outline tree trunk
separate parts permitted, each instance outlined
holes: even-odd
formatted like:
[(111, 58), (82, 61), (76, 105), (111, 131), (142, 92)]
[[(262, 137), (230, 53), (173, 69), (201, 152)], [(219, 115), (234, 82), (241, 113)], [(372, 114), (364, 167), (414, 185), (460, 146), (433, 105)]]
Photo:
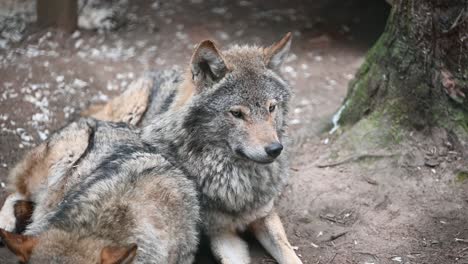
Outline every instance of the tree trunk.
[(368, 54), (366, 60), (350, 84), (347, 96), (342, 107), (336, 117), (339, 125), (349, 127), (363, 119), (384, 119), (392, 127), (415, 129), (420, 130), (432, 127), (442, 127), (459, 134), (468, 135), (468, 0), (395, 0), (391, 2), (393, 7), (384, 33)]
[(77, 27), (78, 17), (78, 5), (77, 0), (37, 0), (36, 5), (37, 21), (39, 25), (44, 27), (55, 26), (61, 29), (66, 32), (71, 33), (75, 31)]

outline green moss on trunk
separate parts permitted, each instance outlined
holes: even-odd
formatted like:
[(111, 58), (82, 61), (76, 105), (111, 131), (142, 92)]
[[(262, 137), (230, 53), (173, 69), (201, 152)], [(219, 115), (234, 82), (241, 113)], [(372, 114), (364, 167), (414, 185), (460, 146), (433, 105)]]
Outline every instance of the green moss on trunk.
[(420, 130), (429, 127), (440, 126), (456, 132), (468, 135), (468, 100), (460, 96), (458, 100), (454, 100), (453, 91), (465, 92), (468, 97), (468, 76), (467, 72), (468, 64), (468, 51), (464, 50), (466, 46), (458, 37), (468, 35), (468, 21), (462, 22), (458, 25), (453, 24), (459, 14), (468, 8), (467, 2), (462, 0), (414, 0), (404, 1), (395, 1), (385, 32), (369, 52), (364, 63), (359, 70), (354, 80), (350, 83), (348, 93), (344, 103), (345, 107), (339, 119), (339, 124), (346, 127), (353, 125), (364, 118), (373, 118), (377, 116), (385, 119), (388, 123), (381, 128), (388, 129), (394, 127), (416, 129)]

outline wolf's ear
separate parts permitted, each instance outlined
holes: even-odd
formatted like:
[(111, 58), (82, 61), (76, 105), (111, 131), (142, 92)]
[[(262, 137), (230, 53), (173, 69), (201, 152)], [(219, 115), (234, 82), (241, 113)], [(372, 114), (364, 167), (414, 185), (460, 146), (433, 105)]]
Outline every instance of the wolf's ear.
[(291, 44), (292, 36), (291, 32), (289, 32), (279, 41), (268, 47), (264, 49), (264, 58), (266, 66), (271, 69), (275, 70), (279, 70), (280, 67), (287, 57), (288, 56)]
[(228, 70), (228, 69), (222, 55), (213, 42), (209, 40), (206, 40), (199, 43), (191, 59), (191, 69), (192, 77), (198, 89), (199, 89), (216, 82), (224, 77)]
[(5, 245), (19, 258), (20, 262), (24, 262), (24, 263), (28, 261), (31, 255), (33, 249), (37, 243), (37, 239), (36, 237), (17, 234), (6, 231), (0, 228), (0, 236)]
[(127, 246), (108, 246), (103, 248), (101, 252), (101, 264), (128, 264), (132, 263), (136, 255), (137, 249), (138, 248), (136, 244), (131, 244)]

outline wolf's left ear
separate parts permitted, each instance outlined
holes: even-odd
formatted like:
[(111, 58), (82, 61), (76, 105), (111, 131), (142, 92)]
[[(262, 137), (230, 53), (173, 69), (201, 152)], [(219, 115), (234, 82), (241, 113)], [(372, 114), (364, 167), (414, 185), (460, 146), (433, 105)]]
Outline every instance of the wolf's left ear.
[(264, 49), (264, 58), (266, 66), (271, 69), (275, 70), (279, 70), (280, 67), (287, 57), (289, 53), (291, 44), (292, 36), (291, 32), (289, 32), (279, 41), (268, 47)]
[(213, 42), (209, 40), (205, 40), (198, 45), (193, 55), (192, 54), (191, 64), (190, 69), (191, 67), (192, 78), (197, 86), (197, 88), (202, 88), (218, 81), (224, 77), (228, 70), (222, 55)]
[(23, 235), (12, 233), (0, 228), (0, 236), (3, 242), (18, 258), (20, 262), (24, 263), (28, 262), (33, 250), (37, 243), (37, 237)]

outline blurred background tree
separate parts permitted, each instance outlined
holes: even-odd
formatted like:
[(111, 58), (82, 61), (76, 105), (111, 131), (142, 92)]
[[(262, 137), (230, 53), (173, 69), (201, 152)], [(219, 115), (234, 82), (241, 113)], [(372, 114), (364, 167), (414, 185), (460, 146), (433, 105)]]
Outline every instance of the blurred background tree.
[(67, 32), (73, 33), (77, 29), (78, 17), (78, 0), (37, 0), (36, 8), (37, 14), (37, 21), (40, 26), (56, 26)]

